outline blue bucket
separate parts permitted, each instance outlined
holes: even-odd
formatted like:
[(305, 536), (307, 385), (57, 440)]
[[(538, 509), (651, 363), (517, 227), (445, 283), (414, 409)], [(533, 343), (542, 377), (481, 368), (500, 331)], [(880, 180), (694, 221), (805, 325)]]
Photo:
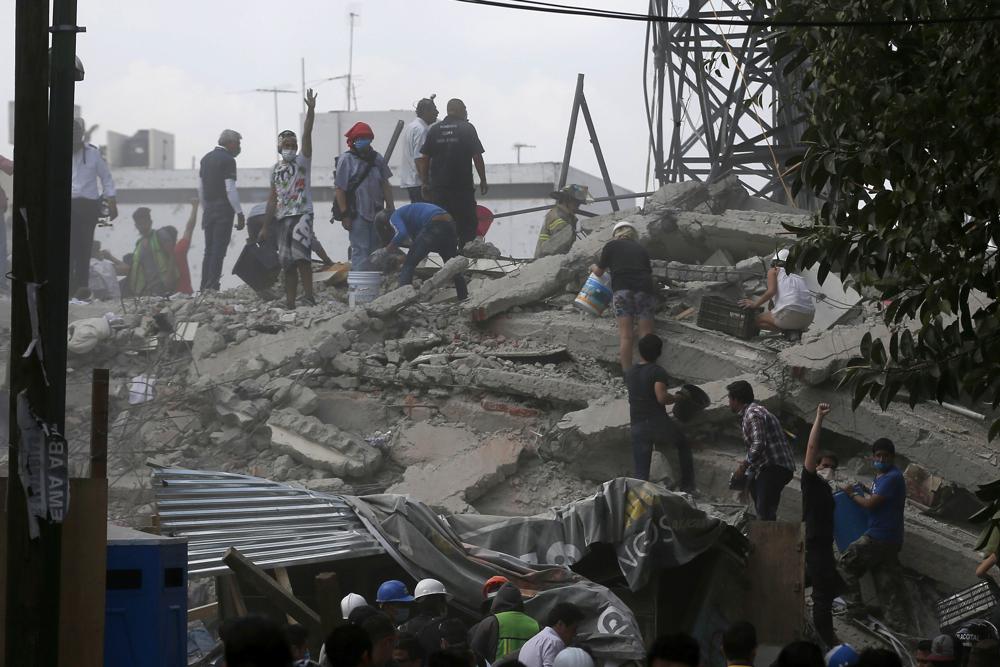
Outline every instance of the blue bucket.
[[(868, 530), (869, 513), (866, 509), (858, 505), (843, 491), (838, 491), (833, 494), (835, 503), (834, 518), (834, 536), (838, 551), (842, 553), (847, 549), (849, 545), (862, 536)], [(854, 490), (861, 491), (862, 487), (858, 484)]]
[(612, 300), (612, 292), (609, 286), (610, 280), (607, 274), (599, 277), (591, 273), (574, 302), (574, 306), (583, 311), (591, 314), (600, 317), (610, 304)]

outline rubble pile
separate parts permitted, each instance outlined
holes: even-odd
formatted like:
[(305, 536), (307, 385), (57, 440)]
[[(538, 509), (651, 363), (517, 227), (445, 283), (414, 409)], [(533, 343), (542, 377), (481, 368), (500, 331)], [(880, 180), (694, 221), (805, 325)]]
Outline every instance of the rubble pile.
[[(71, 320), (108, 316), (111, 333), (85, 354), (71, 354), (68, 428), (77, 474), (86, 470), (89, 427), (89, 368), (106, 367), (113, 371), (109, 455), (110, 519), (141, 526), (151, 514), (148, 463), (244, 473), (319, 491), (347, 494), (403, 493), (454, 513), (532, 514), (590, 494), (600, 482), (631, 472), (627, 401), (619, 367), (617, 327), (609, 313), (599, 319), (574, 309), (572, 301), (617, 220), (629, 219), (654, 258), (654, 274), (662, 286), (656, 330), (664, 341), (662, 364), (675, 382), (698, 384), (713, 403), (685, 428), (695, 453), (698, 501), (730, 502), (727, 479), (744, 447), (725, 400), (725, 386), (737, 378), (749, 381), (760, 399), (781, 414), (786, 427), (803, 435), (817, 401), (833, 403), (828, 442), (852, 472), (864, 477), (868, 442), (889, 433), (930, 505), (941, 488), (967, 488), (997, 477), (998, 451), (986, 442), (984, 422), (936, 405), (850, 408), (850, 395), (836, 391), (836, 373), (853, 355), (864, 331), (882, 332), (879, 315), (831, 277), (817, 291), (817, 322), (797, 345), (771, 335), (747, 341), (696, 326), (696, 314), (705, 295), (735, 298), (762, 292), (770, 255), (789, 241), (782, 224), (808, 222), (799, 211), (753, 198), (733, 179), (709, 186), (692, 182), (665, 186), (640, 209), (584, 220), (581, 237), (569, 252), (526, 263), (500, 277), (460, 256), (403, 289), (387, 276), (379, 299), (354, 309), (347, 308), (346, 288), (317, 282), (317, 306), (287, 312), (244, 288), (206, 296), (71, 306)], [(949, 586), (966, 582), (973, 556), (960, 529), (913, 512), (914, 528), (902, 557), (908, 568)], [(653, 478), (671, 483), (673, 451), (655, 454)], [(450, 277), (471, 271), (469, 300), (456, 303)], [(797, 517), (800, 501), (793, 481), (780, 514)]]

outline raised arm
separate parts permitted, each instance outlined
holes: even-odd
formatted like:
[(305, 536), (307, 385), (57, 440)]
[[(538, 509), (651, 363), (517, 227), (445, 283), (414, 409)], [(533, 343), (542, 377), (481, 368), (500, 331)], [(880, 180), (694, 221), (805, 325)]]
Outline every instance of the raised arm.
[(830, 405), (825, 403), (821, 403), (817, 405), (816, 413), (808, 441), (804, 464), (804, 468), (811, 473), (815, 473), (819, 460), (819, 449), (820, 433), (822, 429), (822, 424), (825, 417), (831, 410)]
[(315, 111), (315, 107), (317, 96), (312, 89), (308, 89), (306, 95), (305, 101), (307, 108), (306, 118), (304, 122), (301, 152), (304, 157), (311, 159), (312, 153), (312, 143), (311, 136), (314, 123)]
[(189, 217), (182, 238), (189, 241), (192, 237), (194, 228), (196, 223), (199, 204), (199, 199), (195, 198), (190, 199), (191, 209)]

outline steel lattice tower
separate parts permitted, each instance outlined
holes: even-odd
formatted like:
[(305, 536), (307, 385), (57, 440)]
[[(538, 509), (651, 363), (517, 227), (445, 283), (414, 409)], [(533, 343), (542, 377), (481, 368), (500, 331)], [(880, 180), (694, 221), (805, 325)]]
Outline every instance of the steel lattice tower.
[[(647, 61), (644, 76), (651, 144), (658, 180), (662, 183), (687, 180), (714, 181), (734, 174), (756, 195), (787, 203), (791, 179), (783, 173), (787, 158), (802, 151), (797, 141), (802, 129), (792, 101), (791, 87), (770, 58), (769, 28), (650, 21), (647, 32)], [(748, 0), (650, 0), (650, 15), (710, 19), (762, 19), (769, 16), (774, 3)], [(653, 56), (652, 91), (649, 85), (648, 54)]]

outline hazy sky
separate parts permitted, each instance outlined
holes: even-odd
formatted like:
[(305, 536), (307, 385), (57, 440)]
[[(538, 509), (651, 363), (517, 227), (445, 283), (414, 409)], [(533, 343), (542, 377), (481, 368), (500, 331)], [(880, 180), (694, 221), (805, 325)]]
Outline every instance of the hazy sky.
[[(419, 98), (436, 92), (439, 98), (463, 97), (486, 148), (487, 162), (514, 162), (514, 142), (536, 145), (523, 151), (522, 161), (561, 161), (577, 72), (586, 74), (586, 93), (613, 181), (638, 191), (645, 184), (647, 133), (642, 94), (643, 23), (514, 11), (443, 0), (241, 0), (141, 0), (137, 2), (79, 0), (79, 23), (88, 29), (78, 37), (78, 52), (86, 68), (86, 80), (77, 86), (76, 98), (88, 123), (101, 125), (94, 139), (103, 144), (105, 129), (127, 133), (152, 127), (176, 134), (176, 166), (185, 167), (213, 146), (221, 128), (232, 127), (245, 135), (240, 166), (264, 166), (273, 163), (273, 97), (248, 91), (260, 87), (300, 88), (300, 58), (305, 57), (307, 83), (347, 72), (349, 10), (361, 14), (355, 32), (354, 68), (358, 106), (362, 110), (410, 109)], [(10, 156), (6, 103), (14, 94), (14, 0), (0, 0), (7, 39), (0, 41), (0, 152)], [(316, 84), (319, 111), (345, 108), (345, 87), (341, 81)], [(599, 174), (581, 118), (572, 165)], [(298, 125), (300, 95), (280, 95), (278, 108), (282, 126)], [(575, 0), (575, 4), (645, 12), (647, 0)]]

